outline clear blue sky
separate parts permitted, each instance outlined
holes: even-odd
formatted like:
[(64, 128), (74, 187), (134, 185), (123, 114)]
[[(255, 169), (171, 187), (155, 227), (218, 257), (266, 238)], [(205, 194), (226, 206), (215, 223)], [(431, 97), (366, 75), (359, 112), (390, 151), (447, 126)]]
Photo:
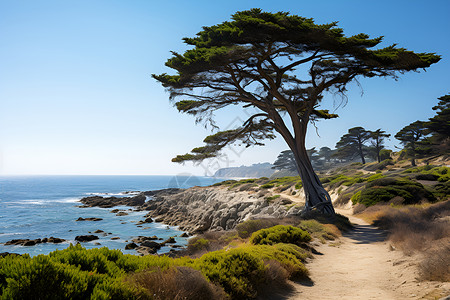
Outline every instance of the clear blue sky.
[[(324, 121), (318, 124), (319, 138), (311, 126), (308, 139), (308, 147), (334, 146), (340, 137), (351, 127), (360, 126), (373, 130), (380, 128), (392, 134), (413, 121), (425, 120), (434, 114), (431, 107), (437, 103), (437, 98), (450, 92), (450, 37), (450, 1), (270, 1), (181, 1), (130, 1), (96, 0), (49, 1), (0, 0), (0, 174), (171, 174), (190, 173), (201, 175), (206, 171), (213, 173), (217, 168), (268, 161), (273, 162), (280, 151), (287, 148), (281, 139), (269, 142), (266, 146), (244, 149), (235, 147), (227, 151), (225, 157), (194, 167), (191, 162), (184, 165), (171, 163), (170, 159), (199, 145), (208, 131), (194, 124), (192, 117), (180, 114), (172, 107), (163, 88), (150, 77), (152, 73), (171, 72), (163, 65), (172, 50), (181, 52), (186, 49), (181, 40), (200, 31), (202, 26), (213, 25), (225, 21), (236, 11), (258, 7), (270, 12), (285, 11), (306, 17), (313, 17), (317, 23), (338, 22), (348, 36), (363, 32), (373, 37), (384, 35), (383, 47), (394, 43), (417, 52), (437, 52), (443, 59), (425, 72), (404, 74), (397, 82), (391, 79), (369, 79), (360, 81), (365, 94), (355, 84), (350, 87), (348, 104), (343, 108), (338, 109), (339, 119)], [(217, 117), (225, 128), (245, 117), (245, 113), (228, 111)], [(323, 107), (333, 109), (333, 97), (327, 95)], [(397, 142), (392, 138), (388, 145), (391, 149)]]

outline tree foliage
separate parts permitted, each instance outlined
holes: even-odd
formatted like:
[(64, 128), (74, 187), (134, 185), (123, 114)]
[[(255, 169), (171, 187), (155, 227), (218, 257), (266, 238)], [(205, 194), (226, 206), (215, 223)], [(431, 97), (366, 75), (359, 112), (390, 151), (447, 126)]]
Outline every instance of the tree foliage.
[(374, 150), (377, 161), (380, 163), (382, 159), (380, 153), (380, 152), (384, 147), (384, 140), (389, 137), (390, 137), (390, 134), (386, 134), (386, 132), (380, 129), (375, 130), (377, 131), (372, 131), (370, 136), (371, 140), (371, 144)]
[(173, 56), (165, 64), (177, 73), (173, 75), (165, 74), (153, 75), (169, 92), (179, 111), (195, 116), (197, 122), (204, 122), (218, 129), (214, 119), (214, 112), (231, 105), (240, 105), (255, 112), (237, 128), (217, 133), (205, 139), (206, 146), (193, 149), (190, 154), (178, 156), (172, 161), (199, 160), (218, 155), (223, 148), (232, 143), (241, 143), (246, 146), (261, 145), (263, 140), (274, 138), (274, 132), (279, 133), (293, 152), (297, 163), (297, 168), (303, 181), (308, 205), (318, 207), (332, 213), (331, 200), (316, 176), (308, 159), (305, 146), (305, 137), (308, 123), (321, 119), (330, 119), (338, 116), (319, 106), (325, 92), (341, 94), (346, 93), (346, 85), (358, 77), (395, 77), (400, 73), (426, 68), (440, 60), (439, 56), (433, 53), (416, 53), (393, 45), (383, 48), (374, 48), (382, 41), (382, 37), (371, 38), (363, 32), (347, 38), (335, 22), (327, 24), (315, 24), (313, 20), (284, 12), (270, 13), (254, 9), (235, 13), (230, 20), (217, 25), (205, 27), (194, 38), (183, 38), (184, 42), (193, 48), (182, 53), (172, 52)]
[(366, 154), (364, 150), (366, 141), (367, 141), (372, 137), (372, 133), (366, 130), (362, 127), (356, 127), (349, 129), (347, 134), (343, 135), (336, 145), (338, 158), (340, 156), (346, 156), (346, 157), (355, 155), (359, 155), (363, 164), (365, 164), (365, 156)]
[(296, 171), (297, 170), (297, 166), (293, 152), (290, 150), (284, 150), (279, 154), (277, 158), (273, 164), (273, 169), (282, 170)]
[(424, 143), (421, 143), (428, 134), (429, 132), (426, 127), (426, 123), (422, 121), (416, 121), (401, 129), (397, 134), (396, 132), (395, 138), (399, 140), (406, 150), (407, 155), (411, 158), (411, 162), (412, 166), (416, 165), (415, 159), (429, 151), (429, 148), (424, 145)]
[(437, 99), (441, 101), (439, 101), (438, 105), (431, 108), (436, 111), (436, 115), (434, 117), (430, 118), (426, 125), (428, 129), (437, 134), (438, 134), (440, 139), (450, 138), (450, 94), (448, 94)]

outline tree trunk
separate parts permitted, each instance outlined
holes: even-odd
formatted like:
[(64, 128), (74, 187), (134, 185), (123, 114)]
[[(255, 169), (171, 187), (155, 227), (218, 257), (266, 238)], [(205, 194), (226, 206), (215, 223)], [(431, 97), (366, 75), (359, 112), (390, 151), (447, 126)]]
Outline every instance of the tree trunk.
[(358, 146), (359, 150), (360, 157), (362, 161), (362, 164), (365, 164), (365, 160), (363, 151), (361, 146)]
[(296, 159), (297, 167), (302, 183), (305, 195), (305, 211), (309, 211), (313, 209), (319, 209), (322, 213), (331, 214), (335, 214), (335, 212), (329, 194), (323, 187), (318, 177), (315, 173), (313, 169), (310, 161), (307, 154), (306, 149), (304, 145), (297, 145), (297, 149), (291, 149), (293, 152)]

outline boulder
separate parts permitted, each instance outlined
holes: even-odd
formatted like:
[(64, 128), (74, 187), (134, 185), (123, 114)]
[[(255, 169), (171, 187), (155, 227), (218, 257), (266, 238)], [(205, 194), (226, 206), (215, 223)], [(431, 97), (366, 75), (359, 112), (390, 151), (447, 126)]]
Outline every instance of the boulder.
[(101, 218), (92, 218), (94, 217), (88, 218), (84, 218), (80, 217), (75, 221), (100, 221), (104, 219)]
[(152, 248), (157, 250), (161, 248), (161, 244), (157, 243), (158, 242), (150, 241), (149, 240), (147, 241), (142, 242), (140, 246), (145, 247)]
[(138, 245), (134, 243), (130, 243), (125, 246), (125, 250), (130, 250), (134, 249), (138, 247)]
[(99, 239), (99, 237), (94, 235), (83, 235), (79, 236), (76, 236), (75, 239), (76, 241), (83, 242), (88, 242), (90, 241)]

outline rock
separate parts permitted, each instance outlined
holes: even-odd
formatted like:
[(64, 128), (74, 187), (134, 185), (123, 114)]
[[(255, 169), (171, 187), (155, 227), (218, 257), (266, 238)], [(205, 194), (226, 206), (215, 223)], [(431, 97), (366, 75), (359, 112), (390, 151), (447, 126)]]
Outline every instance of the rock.
[(65, 241), (66, 240), (58, 238), (50, 237), (48, 240), (49, 243), (61, 243)]
[(35, 240), (29, 240), (25, 242), (21, 245), (24, 246), (33, 246), (37, 244)]
[(156, 254), (157, 250), (156, 249), (147, 247), (140, 246), (136, 248), (136, 251), (141, 254), (143, 255)]
[(98, 234), (99, 233), (103, 233), (104, 231), (99, 229), (93, 232)]
[(118, 240), (121, 238), (119, 237), (113, 237), (109, 239), (113, 240)]
[(50, 238), (36, 239), (32, 240), (28, 239), (16, 239), (9, 241), (6, 242), (5, 245), (12, 245), (29, 246), (33, 246), (37, 244), (44, 243), (61, 243), (65, 241), (64, 239), (63, 239), (51, 237)]
[(83, 242), (88, 242), (90, 241), (99, 239), (99, 237), (94, 235), (84, 235), (80, 236), (76, 236), (75, 239), (76, 241)]
[(184, 233), (179, 236), (181, 237), (189, 237), (188, 233), (184, 232)]
[(143, 192), (133, 197), (110, 197), (92, 196), (83, 198), (80, 200), (84, 205), (80, 207), (96, 207), (109, 208), (120, 205), (131, 206), (140, 206), (144, 204), (147, 199)]
[(147, 218), (143, 221), (146, 223), (152, 223), (153, 221), (153, 219), (149, 217), (150, 218)]
[(175, 240), (174, 237), (170, 237), (165, 241), (162, 243), (166, 244), (170, 243), (173, 244), (177, 242)]
[(16, 253), (2, 252), (4, 253), (0, 253), (0, 258), (3, 257), (5, 257), (9, 255), (12, 256), (21, 256), (21, 255)]
[(125, 246), (125, 250), (129, 250), (134, 249), (138, 247), (138, 245), (134, 243), (130, 243)]
[(94, 242), (94, 245), (98, 245), (96, 246), (102, 245), (98, 242)]
[(120, 212), (115, 215), (117, 216), (124, 216), (129, 214), (125, 212), (124, 212)]
[(144, 247), (153, 248), (157, 250), (161, 248), (161, 244), (158, 243), (153, 241), (146, 241), (142, 242), (140, 246)]
[(80, 217), (75, 221), (100, 221), (104, 219), (101, 218), (84, 218)]
[(109, 212), (113, 213), (117, 213), (121, 210), (117, 209), (114, 209)]

